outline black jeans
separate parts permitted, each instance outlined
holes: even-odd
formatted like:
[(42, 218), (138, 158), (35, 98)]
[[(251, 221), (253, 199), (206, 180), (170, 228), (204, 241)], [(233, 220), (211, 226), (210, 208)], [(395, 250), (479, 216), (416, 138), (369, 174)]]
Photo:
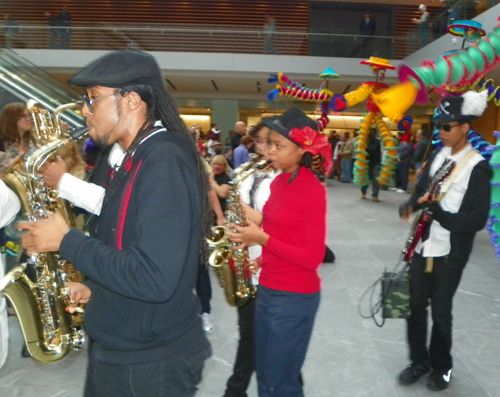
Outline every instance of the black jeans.
[(202, 308), (202, 313), (209, 313), (210, 315), (211, 309), (210, 302), (212, 295), (211, 283), (209, 275), (209, 271), (208, 266), (204, 265), (199, 265), (196, 286), (196, 293), (201, 302)]
[[(369, 167), (368, 174), (372, 184), (372, 197), (374, 198), (378, 198), (379, 190), (380, 188), (378, 184), (377, 178), (380, 171), (380, 164), (376, 164), (372, 165), (369, 165)], [(368, 184), (361, 187), (361, 191), (363, 195), (366, 195), (368, 188), (369, 184)]]
[(240, 338), (239, 340), (236, 358), (234, 365), (233, 373), (227, 382), (226, 389), (224, 397), (247, 397), (246, 391), (251, 380), (252, 375), (255, 370), (255, 299), (251, 299), (246, 305), (238, 308), (238, 321)]
[(201, 381), (204, 362), (211, 354), (211, 348), (208, 346), (202, 350), (190, 348), (176, 359), (167, 359), (150, 362), (134, 364), (110, 364), (100, 361), (91, 351), (89, 358), (85, 388), (84, 397), (108, 397), (112, 396), (129, 397), (139, 396), (144, 397), (189, 397), (194, 396), (197, 390), (196, 385)]
[[(460, 266), (454, 267), (452, 261), (447, 257), (434, 258), (433, 273), (425, 273), (426, 259), (415, 253), (410, 268), (410, 296), (411, 317), (407, 320), (408, 340), (410, 348), (410, 358), (412, 362), (419, 364), (431, 364), (435, 371), (446, 371), (452, 368), (453, 364), (451, 355), (452, 339), (452, 300), (460, 282), (463, 270)], [(431, 314), (433, 322), (429, 349), (427, 349), (427, 309), (430, 300)]]

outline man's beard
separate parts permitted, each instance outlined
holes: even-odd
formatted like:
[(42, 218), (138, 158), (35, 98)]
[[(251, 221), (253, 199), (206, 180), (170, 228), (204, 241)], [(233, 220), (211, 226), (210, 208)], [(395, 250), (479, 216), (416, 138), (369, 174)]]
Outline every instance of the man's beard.
[(109, 146), (109, 141), (110, 133), (106, 133), (108, 134), (97, 137), (99, 138), (93, 139), (94, 143), (102, 149), (103, 149)]

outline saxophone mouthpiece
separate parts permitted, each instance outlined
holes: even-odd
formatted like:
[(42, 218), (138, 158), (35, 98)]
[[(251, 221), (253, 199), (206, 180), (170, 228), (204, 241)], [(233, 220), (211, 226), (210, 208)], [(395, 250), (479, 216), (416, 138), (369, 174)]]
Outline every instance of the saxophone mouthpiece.
[(76, 141), (80, 139), (87, 134), (90, 128), (88, 127), (80, 127), (76, 128), (68, 129), (67, 134), (69, 135), (70, 139)]

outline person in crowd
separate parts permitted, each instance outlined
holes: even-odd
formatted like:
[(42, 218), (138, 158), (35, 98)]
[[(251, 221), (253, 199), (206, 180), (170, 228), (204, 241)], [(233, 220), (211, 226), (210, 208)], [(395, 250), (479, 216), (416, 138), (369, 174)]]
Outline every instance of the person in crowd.
[[(359, 34), (363, 36), (372, 36), (375, 34), (376, 26), (376, 22), (372, 17), (370, 11), (365, 11), (364, 16), (359, 25)], [(361, 46), (360, 44), (361, 52), (360, 57), (368, 58), (372, 54), (372, 47), (374, 38), (368, 37), (361, 37)]]
[(230, 186), (229, 184), (231, 180), (229, 176), (229, 165), (226, 160), (224, 156), (220, 155), (215, 155), (211, 160), (210, 164), (213, 170), (213, 171), (210, 175), (210, 183), (211, 187), (215, 192), (219, 200), (222, 211), (224, 213), (226, 209), (226, 199), (228, 195)]
[(421, 175), (421, 168), (423, 163), (426, 158), (427, 153), (429, 144), (429, 140), (425, 131), (421, 129), (416, 132), (416, 145), (413, 154), (413, 160), (415, 171), (417, 176)]
[(410, 141), (410, 134), (403, 134), (401, 136), (397, 152), (398, 157), (397, 161), (398, 167), (399, 180), (400, 184), (396, 192), (399, 193), (406, 193), (408, 187), (409, 173), (410, 167), (412, 163), (412, 151), (413, 147)]
[[(381, 141), (377, 137), (377, 131), (375, 128), (371, 128), (370, 131), (366, 150), (368, 154), (367, 159), (369, 161), (368, 172), (368, 176), (372, 183), (372, 200), (375, 202), (379, 202), (378, 193), (379, 195), (379, 187), (377, 179), (379, 174), (381, 161), (382, 161), (382, 152)], [(366, 199), (366, 196), (368, 188), (368, 184), (361, 187), (361, 199)]]
[[(452, 338), (452, 315), (453, 297), (459, 285), (463, 270), (467, 263), (472, 250), (475, 234), (485, 226), (488, 216), (490, 201), (490, 180), (492, 173), (486, 160), (472, 147), (467, 138), (473, 120), (481, 116), (487, 106), (487, 93), (469, 92), (461, 96), (447, 97), (442, 100), (433, 119), (436, 124), (444, 147), (432, 155), (414, 193), (400, 211), (402, 218), (406, 220), (416, 210), (425, 209), (432, 219), (425, 228), (410, 264), (410, 303), (411, 315), (406, 322), (411, 364), (399, 374), (399, 379), (404, 384), (413, 384), (422, 376), (430, 372), (426, 386), (432, 390), (443, 390), (448, 387), (452, 378), (453, 361), (451, 356)], [(431, 196), (428, 189), (429, 183), (436, 174), (441, 171), (446, 160), (455, 162), (455, 168), (445, 181), (439, 197)], [(431, 308), (432, 324), (430, 344), (427, 345), (428, 325), (428, 308), (429, 304)]]
[(253, 139), (250, 135), (246, 135), (241, 138), (240, 145), (234, 150), (233, 155), (233, 164), (235, 169), (236, 169), (243, 164), (249, 161), (250, 157), (249, 156), (249, 150), (253, 145)]
[(444, 7), (448, 8), (448, 26), (460, 20), (461, 20), (461, 15), (463, 10), (463, 6), (464, 4), (463, 0), (440, 0)]
[(60, 49), (69, 49), (70, 45), (71, 31), (72, 19), (67, 6), (63, 6), (62, 10), (58, 16), (60, 39)]
[(238, 121), (235, 125), (235, 132), (231, 137), (231, 147), (234, 153), (234, 151), (240, 144), (241, 139), (245, 134), (246, 136), (246, 125), (243, 121)]
[(202, 374), (204, 363), (211, 353), (210, 346), (202, 331), (198, 299), (193, 293), (199, 263), (206, 260), (205, 236), (209, 235), (211, 225), (209, 213), (208, 186), (203, 165), (192, 140), (180, 117), (172, 99), (165, 89), (163, 76), (154, 58), (148, 54), (136, 51), (116, 51), (103, 56), (86, 67), (69, 81), (74, 85), (86, 88), (88, 95), (83, 110), (93, 140), (103, 146), (119, 143), (126, 155), (110, 181), (102, 205), (96, 239), (68, 226), (58, 213), (43, 221), (18, 223), (18, 229), (27, 231), (22, 237), (22, 245), (30, 252), (57, 251), (87, 277), (85, 283), (68, 283), (70, 312), (78, 305), (86, 302), (86, 332), (92, 340), (84, 396), (153, 396), (194, 395)]
[(419, 7), (419, 11), (422, 13), (420, 18), (412, 18), (412, 22), (418, 25), (419, 36), (420, 42), (420, 47), (422, 48), (427, 45), (428, 38), (429, 32), (429, 13), (428, 13), (425, 5), (421, 4)]
[(339, 152), (341, 167), (341, 175), (342, 173), (341, 182), (344, 183), (350, 183), (352, 174), (352, 163), (354, 148), (349, 132), (343, 134), (342, 144), (340, 148)]
[(283, 170), (270, 185), (270, 195), (261, 212), (245, 205), (248, 227), (229, 225), (238, 231), (230, 233), (230, 238), (242, 247), (257, 244), (262, 246), (262, 257), (253, 261), (254, 267), (261, 270), (255, 312), (256, 366), (259, 396), (303, 396), (299, 372), (304, 362), (320, 298), (320, 281), (318, 270), (325, 254), (326, 224), (326, 189), (310, 168), (313, 164), (312, 155), (321, 155), (326, 173), (330, 172), (332, 153), (326, 137), (317, 133), (317, 124), (298, 109), (292, 108), (281, 116), (274, 118), (264, 118), (263, 123), (271, 130), (269, 156), (274, 168)]
[[(8, 188), (2, 180), (0, 180), (0, 227), (4, 227), (13, 221), (16, 215), (21, 208), (19, 200), (15, 193)], [(0, 369), (6, 361), (8, 350), (8, 339), (9, 335), (5, 297), (1, 295), (0, 300)], [(0, 262), (0, 279), (4, 278), (4, 272), (3, 255), (1, 255), (2, 258)]]
[(229, 147), (225, 147), (223, 153), (223, 155), (228, 163), (230, 169), (234, 169), (233, 156), (233, 150)]
[(16, 22), (12, 16), (13, 15), (7, 14), (5, 16), (5, 20), (3, 29), (5, 38), (5, 47), (8, 49), (12, 49), (14, 36), (15, 34), (20, 32), (21, 29), (17, 21)]
[(342, 156), (340, 154), (340, 150), (343, 145), (345, 141), (345, 137), (343, 133), (339, 135), (338, 140), (334, 148), (333, 149), (333, 161), (334, 165), (332, 173), (336, 176), (339, 181), (341, 180), (342, 171), (341, 166), (341, 160)]
[(214, 123), (215, 124), (212, 124), (211, 128), (208, 134), (207, 151), (209, 157), (216, 155), (216, 148), (222, 148), (220, 141), (221, 132), (218, 128), (218, 125)]
[(264, 45), (263, 54), (267, 54), (271, 51), (273, 54), (280, 55), (280, 52), (275, 48), (273, 43), (276, 33), (276, 21), (274, 17), (267, 13), (266, 12), (265, 19), (266, 21), (264, 27)]
[(30, 133), (32, 127), (31, 123), (31, 119), (26, 108), (25, 104), (19, 102), (6, 105), (2, 110), (0, 117), (0, 138), (2, 141), (4, 149), (12, 163), (18, 156), (31, 154), (36, 148)]
[[(227, 382), (224, 397), (234, 397), (247, 396), (246, 391), (250, 382), (255, 369), (255, 298), (248, 301), (245, 305), (237, 308), (239, 333), (240, 338), (238, 344), (237, 352), (232, 374)], [(239, 193), (242, 202), (250, 206), (257, 211), (262, 212), (263, 207), (270, 195), (270, 186), (273, 180), (281, 171), (270, 168), (265, 170), (256, 172), (245, 179), (240, 185)], [(255, 127), (251, 134), (254, 141), (255, 153), (259, 156), (259, 160), (269, 160), (267, 145), (270, 129), (261, 123)], [(257, 245), (253, 245), (248, 248), (249, 261), (257, 260), (261, 256), (262, 250), (261, 246)], [(252, 281), (254, 286), (258, 286), (259, 270), (257, 273), (252, 275)]]
[(58, 48), (57, 47), (56, 43), (59, 39), (59, 26), (60, 22), (59, 17), (58, 15), (55, 15), (48, 11), (45, 11), (44, 14), (48, 22), (49, 26), (49, 48), (52, 49)]
[[(333, 160), (335, 164), (335, 152), (337, 145), (339, 141), (339, 137), (336, 130), (331, 130), (328, 139), (332, 147), (332, 151), (334, 154), (334, 158)], [(333, 179), (336, 175), (336, 170), (334, 165), (332, 172), (328, 177), (329, 179)]]
[[(209, 175), (209, 179), (211, 191), (215, 193), (221, 212), (223, 215), (226, 208), (226, 200), (230, 187), (229, 183), (231, 180), (228, 174), (229, 166), (223, 155), (216, 155), (211, 158), (210, 164), (212, 171)], [(212, 295), (212, 291), (208, 268), (206, 263), (202, 263), (199, 267), (196, 287), (196, 291), (201, 303), (201, 314), (203, 331), (207, 334), (213, 332), (213, 321), (211, 313), (211, 307), (210, 302)], [(224, 224), (224, 221), (220, 222), (218, 219), (217, 224)]]

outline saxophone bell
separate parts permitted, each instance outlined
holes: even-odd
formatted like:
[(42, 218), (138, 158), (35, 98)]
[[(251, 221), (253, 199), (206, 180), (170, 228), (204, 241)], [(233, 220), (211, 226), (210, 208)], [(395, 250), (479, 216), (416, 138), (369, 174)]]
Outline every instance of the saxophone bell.
[(209, 258), (209, 265), (217, 269), (224, 265), (228, 263), (228, 261), (232, 258), (233, 254), (231, 246), (227, 245), (221, 245), (214, 250), (211, 254)]

